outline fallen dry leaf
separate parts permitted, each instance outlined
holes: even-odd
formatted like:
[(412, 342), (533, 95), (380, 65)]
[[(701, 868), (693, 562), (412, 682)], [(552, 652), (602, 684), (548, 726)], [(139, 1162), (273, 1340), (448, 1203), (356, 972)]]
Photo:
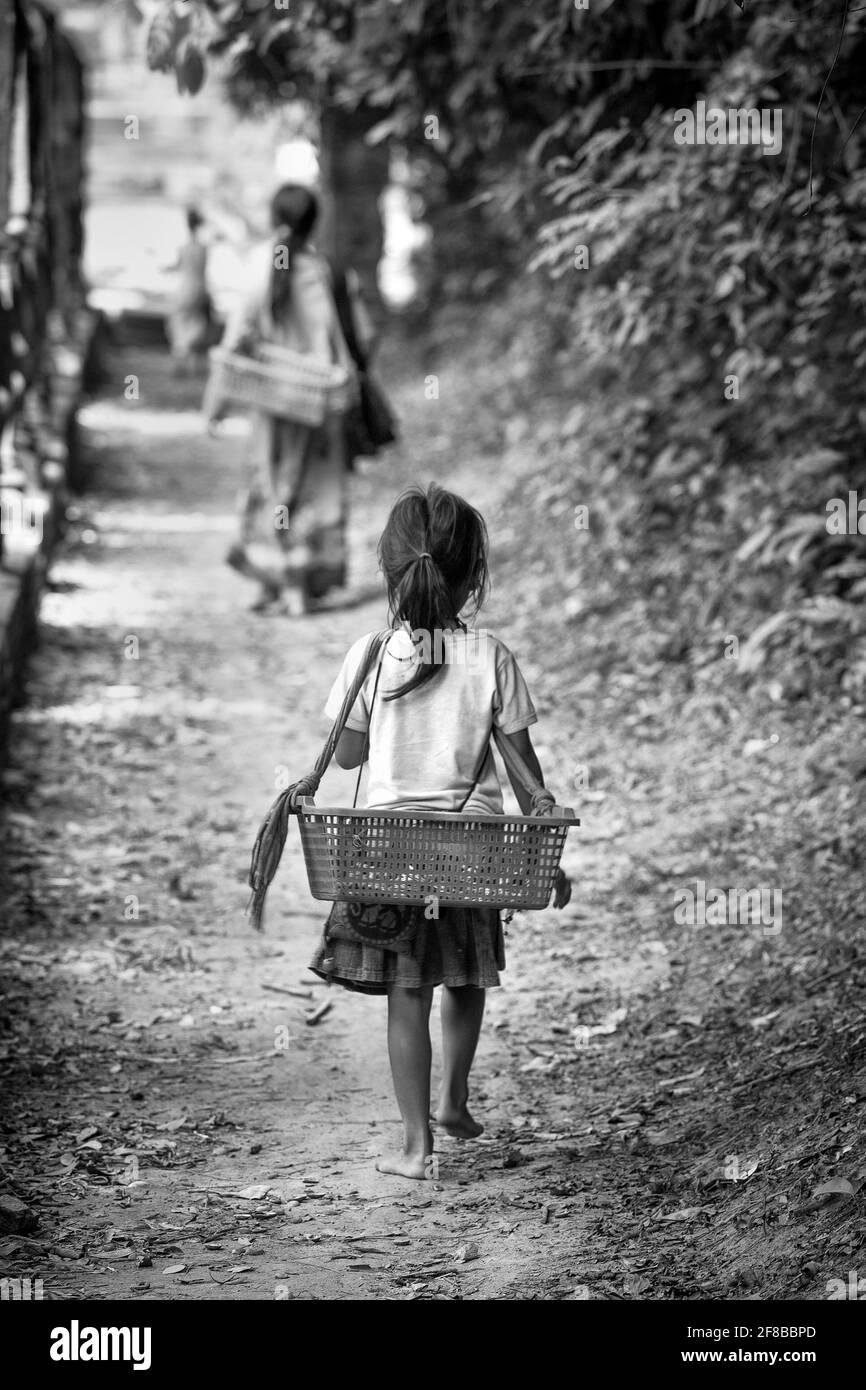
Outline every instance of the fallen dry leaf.
[(456, 1258), (459, 1263), (466, 1263), (479, 1259), (480, 1253), (476, 1242), (469, 1241), (458, 1250)]
[(676, 1130), (670, 1129), (664, 1129), (660, 1130), (646, 1130), (645, 1135), (648, 1142), (653, 1146), (660, 1147), (676, 1142), (680, 1137)]
[(835, 1197), (848, 1196), (854, 1196), (855, 1192), (853, 1186), (846, 1178), (834, 1177), (818, 1185), (812, 1193), (813, 1199), (824, 1197), (828, 1199)]
[(657, 1219), (668, 1223), (692, 1220), (703, 1212), (712, 1213), (715, 1209), (711, 1207), (696, 1206), (681, 1209), (674, 1212), (661, 1215)]

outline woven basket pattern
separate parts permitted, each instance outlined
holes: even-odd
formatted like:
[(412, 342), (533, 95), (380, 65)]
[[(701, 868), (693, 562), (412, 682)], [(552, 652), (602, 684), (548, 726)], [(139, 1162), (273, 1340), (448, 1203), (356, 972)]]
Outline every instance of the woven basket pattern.
[(339, 366), (325, 364), (273, 344), (260, 343), (253, 357), (219, 348), (212, 349), (210, 355), (211, 372), (207, 388), (207, 400), (263, 410), (272, 415), (312, 426), (321, 425), (329, 411), (339, 412), (347, 409), (353, 398), (353, 383), (349, 373)]
[(569, 826), (575, 818), (442, 815), (317, 808), (308, 800), (299, 809), (298, 822), (312, 896), (317, 899), (422, 904), (434, 896), (442, 906), (466, 906), (540, 908), (548, 906)]

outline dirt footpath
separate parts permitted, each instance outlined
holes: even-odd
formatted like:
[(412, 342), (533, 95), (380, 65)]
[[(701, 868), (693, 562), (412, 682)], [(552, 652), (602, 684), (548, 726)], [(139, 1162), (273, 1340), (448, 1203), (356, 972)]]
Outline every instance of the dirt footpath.
[[(385, 1002), (330, 990), (305, 970), (325, 913), (310, 897), (295, 835), (270, 896), (265, 935), (252, 934), (244, 914), (249, 847), (284, 766), (293, 778), (311, 766), (327, 729), (321, 707), (346, 647), (385, 618), (375, 570), (375, 541), (392, 497), (406, 481), (434, 476), (492, 507), (509, 479), (465, 450), (460, 466), (443, 417), (409, 418), (401, 454), (355, 476), (349, 601), (301, 621), (249, 614), (252, 590), (222, 562), (232, 533), (239, 437), (202, 438), (194, 386), (174, 379), (164, 355), (131, 348), (110, 357), (110, 382), (82, 419), (95, 470), (43, 608), (43, 644), (32, 665), (28, 702), (16, 717), (5, 781), (7, 856), (3, 877), (6, 1099), (1, 1189), (25, 1202), (34, 1223), (0, 1236), (1, 1274), (42, 1278), (46, 1298), (212, 1299), (701, 1298), (749, 1288), (707, 1228), (727, 1220), (716, 1174), (708, 1197), (694, 1166), (724, 1163), (705, 1129), (685, 1164), (658, 1157), (688, 1135), (679, 1114), (702, 1088), (698, 1004), (684, 1000), (665, 1017), (648, 1009), (671, 989), (673, 946), (628, 874), (628, 824), (622, 797), (594, 795), (580, 809), (591, 813), (565, 854), (577, 886), (569, 909), (516, 916), (508, 929), (504, 988), (491, 992), (475, 1075), (474, 1110), (487, 1128), (478, 1143), (438, 1140), (439, 1180), (423, 1184), (376, 1174), (375, 1157), (398, 1136), (385, 1047)], [(564, 713), (546, 707), (538, 731), (543, 765), (569, 770)], [(331, 770), (318, 801), (342, 804), (351, 794), (351, 774)], [(123, 399), (127, 373), (140, 376), (140, 401)], [(507, 613), (507, 585), (488, 620), (495, 627)], [(327, 998), (331, 1009), (312, 1027), (305, 1017)], [(554, 772), (548, 780), (566, 802), (570, 788)]]
[[(324, 915), (309, 895), (296, 837), (270, 899), (265, 936), (252, 934), (243, 913), (249, 847), (284, 763), (294, 777), (311, 766), (327, 728), (320, 709), (344, 651), (360, 632), (382, 625), (384, 605), (375, 593), (374, 540), (394, 490), (395, 468), (357, 480), (351, 605), (300, 621), (249, 614), (252, 591), (221, 562), (230, 539), (239, 439), (202, 440), (193, 389), (171, 381), (160, 355), (137, 351), (111, 367), (121, 381), (134, 368), (142, 381), (140, 403), (109, 390), (82, 415), (97, 471), (43, 609), (43, 643), (32, 669), (28, 704), (16, 721), (7, 787), (17, 806), (7, 817), (14, 845), (7, 877), (9, 925), (3, 938), (14, 1023), (7, 1059), (17, 1082), (7, 1119), (15, 1139), (4, 1155), (6, 1174), (40, 1220), (19, 1251), (51, 1296), (359, 1298), (513, 1296), (538, 1287), (563, 1297), (582, 1281), (582, 1178), (551, 1188), (543, 1159), (585, 1128), (571, 1094), (549, 1113), (537, 1104), (534, 1068), (546, 1069), (552, 1022), (537, 990), (551, 949), (572, 951), (579, 910), (517, 917), (510, 929), (508, 983), (492, 997), (477, 1072), (476, 1102), (488, 1131), (477, 1145), (442, 1140), (439, 1182), (422, 1185), (376, 1174), (373, 1163), (398, 1124), (384, 1049), (385, 1002), (329, 990), (305, 969)], [(602, 935), (581, 933), (580, 954), (588, 993), (603, 981)], [(335, 770), (319, 796), (345, 802), (351, 776)], [(313, 1027), (304, 1019), (327, 995), (332, 1009)]]

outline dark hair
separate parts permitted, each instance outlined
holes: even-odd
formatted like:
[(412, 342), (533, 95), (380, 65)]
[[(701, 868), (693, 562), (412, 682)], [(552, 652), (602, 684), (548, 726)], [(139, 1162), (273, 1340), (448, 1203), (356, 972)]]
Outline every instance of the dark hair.
[[(315, 224), (318, 214), (318, 202), (314, 193), (307, 186), (287, 184), (281, 186), (273, 196), (271, 204), (271, 221), (277, 237), (274, 249), (271, 285), (271, 312), (274, 319), (279, 319), (287, 309), (291, 296), (291, 273), (295, 253), (304, 246)], [(287, 258), (287, 264), (282, 263), (283, 253)]]
[(201, 226), (203, 225), (204, 219), (201, 213), (195, 206), (189, 206), (186, 211), (186, 217), (188, 228), (193, 233)]
[[(379, 562), (386, 581), (392, 627), (406, 621), (414, 634), (420, 630), (432, 642), (437, 631), (465, 627), (458, 614), (471, 596), (476, 612), (483, 602), (488, 583), (487, 530), (481, 514), (460, 497), (431, 482), (426, 491), (416, 485), (401, 495), (393, 506), (378, 545)], [(425, 660), (422, 644), (420, 670), (398, 690), (382, 697), (387, 700), (401, 697), (433, 678), (440, 667), (433, 660)]]

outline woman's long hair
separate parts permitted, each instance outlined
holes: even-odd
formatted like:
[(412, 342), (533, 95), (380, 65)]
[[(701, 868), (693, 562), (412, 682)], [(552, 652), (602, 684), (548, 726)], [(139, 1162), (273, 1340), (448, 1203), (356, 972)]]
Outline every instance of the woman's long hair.
[(291, 298), (291, 279), (294, 256), (307, 242), (318, 216), (318, 202), (314, 193), (306, 186), (287, 184), (281, 186), (274, 195), (271, 204), (271, 220), (276, 239), (274, 247), (270, 302), (272, 318), (277, 321), (285, 315)]
[(436, 635), (453, 628), (466, 629), (458, 614), (471, 597), (476, 612), (483, 602), (488, 585), (487, 530), (481, 514), (460, 497), (433, 483), (425, 490), (413, 486), (395, 501), (378, 545), (378, 559), (386, 581), (392, 625), (405, 621), (410, 627), (421, 665), (412, 678), (396, 691), (382, 697), (387, 700), (398, 698), (434, 678), (440, 664), (430, 658), (440, 645)]

